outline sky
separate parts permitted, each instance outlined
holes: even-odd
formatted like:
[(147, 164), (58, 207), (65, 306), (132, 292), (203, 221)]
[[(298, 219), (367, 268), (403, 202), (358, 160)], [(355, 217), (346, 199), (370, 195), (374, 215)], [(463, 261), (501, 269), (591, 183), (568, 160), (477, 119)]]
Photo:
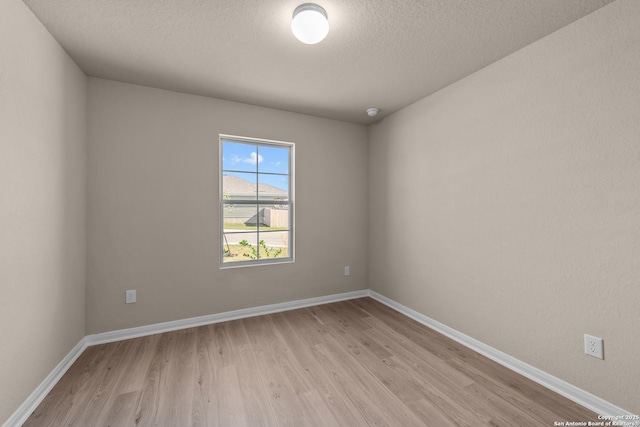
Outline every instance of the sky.
[(236, 176), (242, 179), (255, 183), (257, 175), (261, 183), (269, 184), (288, 192), (289, 153), (289, 147), (271, 146), (258, 145), (249, 143), (234, 142), (223, 140), (222, 155), (223, 160), (222, 165), (224, 174)]

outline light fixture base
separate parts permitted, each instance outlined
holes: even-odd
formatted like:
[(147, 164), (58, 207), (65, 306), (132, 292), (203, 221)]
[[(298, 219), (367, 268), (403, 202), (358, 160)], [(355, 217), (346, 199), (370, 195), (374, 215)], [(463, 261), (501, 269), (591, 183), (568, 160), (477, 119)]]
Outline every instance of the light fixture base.
[(303, 3), (296, 7), (294, 10), (292, 18), (295, 19), (296, 16), (300, 13), (304, 11), (314, 11), (319, 13), (324, 16), (325, 19), (328, 20), (328, 16), (326, 10), (322, 7), (321, 6), (314, 3)]
[(291, 28), (293, 33), (298, 40), (306, 44), (315, 44), (321, 41), (325, 38), (329, 31), (328, 16), (324, 8), (314, 3), (304, 3), (295, 8), (291, 24)]

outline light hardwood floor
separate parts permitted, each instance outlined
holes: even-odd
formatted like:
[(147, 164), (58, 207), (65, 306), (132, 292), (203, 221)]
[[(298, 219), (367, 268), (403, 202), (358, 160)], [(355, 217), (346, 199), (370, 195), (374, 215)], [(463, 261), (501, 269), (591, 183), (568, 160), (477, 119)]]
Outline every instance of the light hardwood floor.
[(353, 300), (171, 332), (87, 348), (26, 422), (24, 426), (382, 426), (553, 426), (555, 421), (597, 421), (595, 414), (369, 298)]

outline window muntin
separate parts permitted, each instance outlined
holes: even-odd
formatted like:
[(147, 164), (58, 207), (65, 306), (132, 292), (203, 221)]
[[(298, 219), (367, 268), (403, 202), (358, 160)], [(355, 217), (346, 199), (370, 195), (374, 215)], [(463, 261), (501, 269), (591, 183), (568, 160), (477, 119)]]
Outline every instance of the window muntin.
[(293, 261), (293, 155), (294, 145), (290, 143), (226, 136), (220, 135), (220, 166), (221, 246), (220, 267), (229, 267)]

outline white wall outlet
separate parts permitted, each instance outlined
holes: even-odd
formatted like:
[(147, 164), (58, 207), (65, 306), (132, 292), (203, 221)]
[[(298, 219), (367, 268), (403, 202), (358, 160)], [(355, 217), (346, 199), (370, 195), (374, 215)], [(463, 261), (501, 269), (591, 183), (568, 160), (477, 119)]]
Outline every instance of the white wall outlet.
[(126, 293), (126, 298), (125, 302), (128, 304), (132, 303), (136, 303), (136, 298), (137, 300), (136, 294), (136, 290), (127, 290)]
[(345, 276), (349, 276), (350, 274), (350, 266), (345, 266), (344, 269), (344, 274)]
[(585, 334), (584, 337), (584, 348), (585, 354), (600, 359), (604, 359), (603, 348), (603, 340), (600, 338), (592, 336)]

